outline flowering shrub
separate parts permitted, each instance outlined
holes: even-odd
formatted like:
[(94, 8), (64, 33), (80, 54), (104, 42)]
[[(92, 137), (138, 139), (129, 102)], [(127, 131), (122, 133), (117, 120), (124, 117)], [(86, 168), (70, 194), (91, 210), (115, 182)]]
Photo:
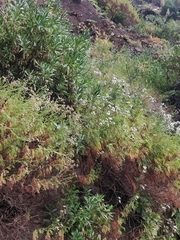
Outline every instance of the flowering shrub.
[[(148, 158), (154, 161), (153, 157), (157, 157), (159, 163), (164, 163), (163, 148), (165, 147), (171, 156), (170, 151), (165, 146), (165, 141), (162, 139), (168, 139), (169, 143), (169, 147), (174, 145), (173, 141), (171, 142), (171, 137), (166, 136), (167, 130), (167, 124), (164, 128), (164, 121), (160, 123), (160, 118), (166, 119), (168, 115), (165, 114), (165, 111), (162, 106), (154, 113), (153, 110), (156, 100), (152, 97), (149, 103), (149, 98), (148, 90), (139, 84), (139, 78), (144, 76), (139, 74), (139, 71), (147, 71), (147, 69), (151, 64), (152, 58), (148, 66), (147, 58), (145, 63), (143, 57), (141, 62), (136, 61), (142, 58), (140, 56), (128, 61), (129, 65), (126, 67), (127, 56), (125, 55), (122, 61), (122, 54), (119, 59), (115, 57), (114, 62), (110, 61), (105, 61), (97, 59), (92, 68), (96, 81), (94, 81), (92, 76), (88, 91), (80, 101), (79, 107), (85, 116), (85, 133), (87, 144), (101, 151), (102, 151), (104, 147), (111, 152), (120, 154), (121, 157), (124, 157), (123, 150), (127, 154), (138, 157), (139, 155), (139, 150), (143, 145), (147, 147), (145, 155), (151, 154), (157, 146), (161, 146), (155, 156), (151, 157), (144, 156), (144, 159)], [(104, 50), (106, 43), (100, 41), (104, 55), (105, 53), (104, 60), (107, 57), (111, 58), (111, 53), (109, 53)], [(119, 78), (114, 74), (123, 75), (123, 78)], [(100, 49), (98, 43), (97, 44), (98, 51), (101, 57)], [(147, 68), (143, 67), (144, 62), (147, 66)], [(171, 153), (176, 153), (175, 148)], [(142, 69), (134, 69), (134, 66)], [(155, 74), (148, 71), (149, 74)], [(148, 117), (146, 112), (150, 113)], [(148, 75), (147, 77), (152, 77)]]
[[(13, 189), (14, 185), (21, 186), (22, 190), (30, 193), (31, 194), (40, 193), (41, 190), (45, 190), (57, 188), (61, 185), (66, 185), (73, 177), (72, 168), (73, 170), (73, 163), (72, 159), (74, 155), (74, 151), (73, 149), (76, 144), (76, 140), (78, 137), (78, 121), (76, 121), (73, 115), (73, 109), (67, 107), (62, 105), (52, 104), (47, 96), (41, 97), (41, 98), (34, 94), (24, 102), (23, 89), (19, 88), (19, 85), (7, 86), (8, 85), (1, 86), (0, 89), (1, 100), (0, 98), (0, 122), (1, 126), (0, 135), (0, 151), (1, 173), (0, 184), (1, 188), (5, 183), (8, 188)], [(66, 174), (71, 171), (71, 175)]]

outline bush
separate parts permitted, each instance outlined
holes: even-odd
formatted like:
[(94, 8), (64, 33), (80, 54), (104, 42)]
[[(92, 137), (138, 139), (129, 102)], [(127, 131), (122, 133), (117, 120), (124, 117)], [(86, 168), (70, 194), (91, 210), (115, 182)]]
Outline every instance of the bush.
[[(71, 109), (62, 105), (61, 107), (54, 103), (52, 104), (46, 96), (40, 98), (34, 94), (25, 101), (24, 101), (22, 89), (14, 86), (0, 86), (0, 141), (0, 169), (1, 173), (0, 182), (0, 186), (4, 185), (13, 190), (14, 185), (21, 186), (22, 191), (26, 191), (32, 194), (38, 193), (42, 190), (54, 189), (67, 184), (73, 177), (72, 170), (73, 166), (72, 159), (74, 155), (74, 147), (76, 144), (79, 129), (78, 124), (75, 120)], [(71, 174), (67, 175), (69, 171)]]
[(177, 21), (171, 20), (166, 23), (161, 24), (159, 28), (159, 24), (158, 26), (157, 24), (154, 30), (154, 35), (159, 36), (157, 37), (163, 38), (169, 41), (171, 45), (175, 44), (176, 42), (180, 40), (180, 36), (179, 31), (180, 33), (180, 28), (179, 21)]
[[(81, 100), (78, 107), (79, 114), (83, 115), (84, 126), (83, 130), (87, 145), (100, 152), (110, 152), (111, 154), (118, 155), (119, 164), (121, 164), (125, 154), (131, 155), (138, 158), (143, 146), (146, 146), (146, 155), (150, 161), (154, 161), (157, 156), (158, 165), (164, 165), (164, 153), (168, 155), (174, 152), (173, 146), (177, 144), (175, 136), (171, 142), (172, 136), (167, 135), (167, 126), (163, 127), (163, 123), (160, 124), (159, 119), (149, 115), (150, 105), (157, 105), (153, 102), (155, 99), (148, 95), (148, 91), (145, 87), (149, 89), (159, 91), (163, 88), (163, 90), (167, 90), (171, 84), (166, 80), (166, 76), (164, 66), (148, 54), (149, 52), (145, 53), (140, 56), (131, 56), (126, 52), (114, 54), (106, 50), (110, 48), (109, 43), (104, 40), (98, 40), (94, 48), (99, 55), (96, 55), (96, 59), (93, 63), (91, 76), (89, 78), (89, 83), (88, 90)], [(162, 139), (165, 139), (170, 143), (167, 145), (172, 147), (171, 151), (165, 147), (167, 143)], [(150, 98), (153, 103), (146, 103)], [(159, 109), (159, 116), (161, 113), (161, 109)], [(154, 149), (156, 153), (153, 153)], [(144, 156), (141, 160), (143, 161)]]
[(166, 73), (166, 80), (169, 81), (174, 80), (174, 87), (177, 82), (180, 76), (180, 69), (179, 71), (180, 63), (180, 50), (179, 46), (175, 46), (171, 48), (170, 47), (169, 51), (164, 52), (161, 57), (160, 61), (163, 68)]
[[(169, 239), (175, 232), (179, 232), (179, 202), (179, 170), (180, 142), (179, 133), (174, 130), (172, 121), (162, 108), (144, 87), (158, 91), (166, 89), (170, 86), (167, 78), (170, 73), (170, 80), (175, 80), (179, 73), (179, 49), (175, 48), (171, 54), (166, 53), (160, 58), (147, 52), (138, 56), (123, 50), (115, 54), (110, 50), (112, 45), (105, 39), (96, 41), (90, 55), (95, 56), (90, 62), (86, 76), (80, 76), (83, 72), (84, 56), (87, 49), (85, 36), (74, 37), (69, 34), (69, 25), (61, 14), (55, 10), (53, 5), (38, 7), (32, 3), (21, 2), (22, 5), (6, 5), (1, 20), (1, 45), (3, 53), (0, 65), (2, 73), (0, 91), (0, 185), (13, 191), (16, 187), (26, 194), (38, 195), (43, 190), (59, 189), (60, 197), (49, 204), (46, 208), (47, 218), (45, 228), (34, 231), (33, 239), (38, 239), (38, 235), (43, 235), (44, 239), (96, 239), (125, 237), (131, 232), (129, 239), (137, 238), (142, 239)], [(50, 100), (61, 96), (68, 103), (78, 99), (75, 110), (66, 104), (57, 104)], [(44, 26), (40, 20), (34, 29), (35, 19), (49, 19)], [(23, 43), (27, 37), (32, 40), (33, 45)], [(27, 32), (24, 24), (30, 25), (30, 20), (34, 22)], [(85, 184), (93, 190), (87, 191), (83, 188)], [(10, 51), (6, 47), (3, 37), (6, 38)], [(32, 90), (39, 92), (45, 90), (42, 95), (36, 94)], [(91, 195), (91, 192), (102, 193), (105, 197), (98, 194)], [(116, 214), (112, 220), (112, 208)], [(16, 18), (19, 25), (15, 26), (14, 22)], [(27, 10), (36, 18), (32, 19)], [(41, 45), (41, 36), (45, 44)], [(137, 228), (137, 237), (133, 235)], [(33, 29), (33, 34), (28, 34)], [(24, 98), (28, 92), (28, 98)]]
[[(53, 206), (48, 207), (48, 213), (51, 218), (47, 221), (52, 221), (51, 225), (47, 228), (42, 229), (34, 232), (35, 239), (38, 239), (38, 234), (46, 233), (46, 236), (52, 236), (56, 233), (60, 232), (66, 239), (78, 240), (93, 239), (102, 239), (101, 236), (110, 230), (110, 224), (109, 224), (111, 220), (113, 215), (112, 210), (112, 206), (104, 203), (103, 195), (92, 195), (88, 189), (78, 190), (75, 186), (69, 188), (63, 201), (58, 201), (56, 208), (52, 207)], [(57, 212), (57, 209), (59, 209), (60, 214), (52, 214), (53, 212)]]
[(179, 2), (180, 4), (179, 0), (166, 0), (162, 7), (161, 13), (164, 17), (167, 13), (167, 10), (171, 11), (169, 12), (172, 13), (177, 13), (177, 12), (179, 9), (180, 5)]
[(132, 26), (138, 23), (139, 21), (139, 17), (136, 10), (132, 5), (129, 0), (110, 0), (112, 1), (104, 0), (97, 0), (98, 4), (107, 12), (108, 17), (109, 17), (116, 23), (120, 23), (123, 25), (128, 26)]
[(89, 45), (89, 42), (85, 36), (85, 34), (75, 37), (70, 32), (70, 25), (67, 20), (65, 15), (59, 6), (51, 1), (41, 6), (37, 6), (33, 1), (29, 0), (28, 1), (23, 0), (19, 1), (13, 1), (4, 5), (0, 19), (0, 56), (1, 60), (0, 67), (0, 75), (3, 76), (9, 77), (9, 80), (17, 80), (21, 78), (21, 81), (26, 81), (27, 86), (33, 88), (35, 92), (46, 91), (51, 93), (53, 99), (60, 97), (64, 98), (67, 103), (71, 103), (76, 100), (75, 93), (77, 90), (76, 85), (83, 71), (86, 55), (86, 51)]

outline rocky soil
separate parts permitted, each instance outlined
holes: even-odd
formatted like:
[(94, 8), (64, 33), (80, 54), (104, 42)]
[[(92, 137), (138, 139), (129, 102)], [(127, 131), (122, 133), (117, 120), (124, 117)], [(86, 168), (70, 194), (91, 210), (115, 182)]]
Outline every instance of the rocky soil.
[[(67, 17), (72, 24), (73, 28), (73, 32), (76, 34), (81, 32), (86, 28), (88, 28), (90, 32), (90, 36), (92, 40), (96, 39), (98, 37), (103, 38), (107, 37), (114, 45), (118, 49), (125, 45), (129, 47), (133, 51), (137, 53), (141, 52), (144, 46), (149, 47), (156, 45), (161, 47), (161, 43), (160, 39), (150, 37), (148, 34), (145, 36), (141, 36), (136, 32), (132, 31), (130, 27), (124, 27), (120, 24), (116, 24), (108, 18), (103, 16), (98, 12), (88, 0), (79, 1), (77, 0), (61, 0), (62, 7), (67, 13)], [(158, 4), (159, 0), (157, 0), (152, 3)]]

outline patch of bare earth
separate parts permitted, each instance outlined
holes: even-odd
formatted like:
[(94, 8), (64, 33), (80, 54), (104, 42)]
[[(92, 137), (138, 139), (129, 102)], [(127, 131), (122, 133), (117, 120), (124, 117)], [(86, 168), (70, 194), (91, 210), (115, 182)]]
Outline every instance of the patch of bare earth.
[[(40, 194), (31, 195), (31, 194), (22, 191), (20, 186), (15, 186), (11, 189), (4, 185), (0, 192), (0, 240), (32, 240), (32, 235), (34, 230), (41, 228), (46, 226), (44, 219), (48, 219), (48, 215), (45, 213), (46, 207), (49, 203), (54, 204), (57, 200), (61, 198), (61, 194), (57, 191), (52, 191), (40, 192)], [(38, 240), (44, 240), (43, 236)]]

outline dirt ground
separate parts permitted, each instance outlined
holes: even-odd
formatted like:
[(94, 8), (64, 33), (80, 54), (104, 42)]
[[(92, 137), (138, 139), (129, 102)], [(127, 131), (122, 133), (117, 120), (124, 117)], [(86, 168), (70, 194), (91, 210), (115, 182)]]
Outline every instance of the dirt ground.
[[(90, 4), (88, 0), (83, 0), (80, 4), (78, 0), (61, 0), (62, 8), (66, 11), (67, 15), (68, 20), (69, 19), (73, 26), (73, 30), (75, 34), (80, 33), (84, 28), (88, 28), (90, 33), (90, 36), (92, 40), (96, 39), (98, 37), (102, 38), (106, 38), (107, 37), (114, 45), (117, 49), (119, 49), (124, 45), (129, 45), (129, 42), (127, 40), (127, 35), (129, 41), (133, 40), (137, 41), (136, 40), (140, 41), (143, 45), (145, 44), (149, 44), (147, 40), (148, 37), (146, 36), (142, 37), (138, 34), (134, 32), (131, 31), (130, 28), (121, 26), (116, 24), (108, 18), (101, 16), (101, 14)], [(138, 51), (142, 51), (135, 45), (137, 44), (133, 45), (129, 47)]]
[[(160, 49), (162, 48), (162, 44), (160, 39), (155, 37), (150, 36), (148, 33), (143, 36), (132, 30), (131, 27), (125, 27), (120, 24), (116, 24), (108, 18), (99, 13), (90, 3), (88, 0), (83, 0), (80, 4), (79, 1), (81, 0), (61, 0), (61, 5), (66, 12), (67, 13), (67, 17), (72, 24), (72, 29), (75, 34), (79, 33), (85, 29), (83, 28), (88, 28), (89, 30), (91, 40), (93, 41), (97, 38), (106, 38), (112, 42), (116, 50), (120, 50), (123, 46), (127, 46), (130, 50), (137, 54), (141, 53), (144, 47), (150, 47), (155, 46)], [(149, 0), (153, 6), (158, 6), (160, 1), (158, 0)], [(134, 0), (134, 4), (137, 4), (135, 0)], [(38, 0), (41, 1), (43, 0)]]
[(52, 191), (43, 192), (39, 194), (33, 196), (26, 192), (22, 192), (19, 186), (16, 186), (11, 190), (6, 187), (3, 187), (0, 192), (0, 240), (32, 240), (32, 234), (35, 229), (42, 228), (45, 224), (44, 219), (47, 219), (48, 217), (45, 213), (45, 207), (49, 202), (53, 203), (60, 197), (58, 192)]

